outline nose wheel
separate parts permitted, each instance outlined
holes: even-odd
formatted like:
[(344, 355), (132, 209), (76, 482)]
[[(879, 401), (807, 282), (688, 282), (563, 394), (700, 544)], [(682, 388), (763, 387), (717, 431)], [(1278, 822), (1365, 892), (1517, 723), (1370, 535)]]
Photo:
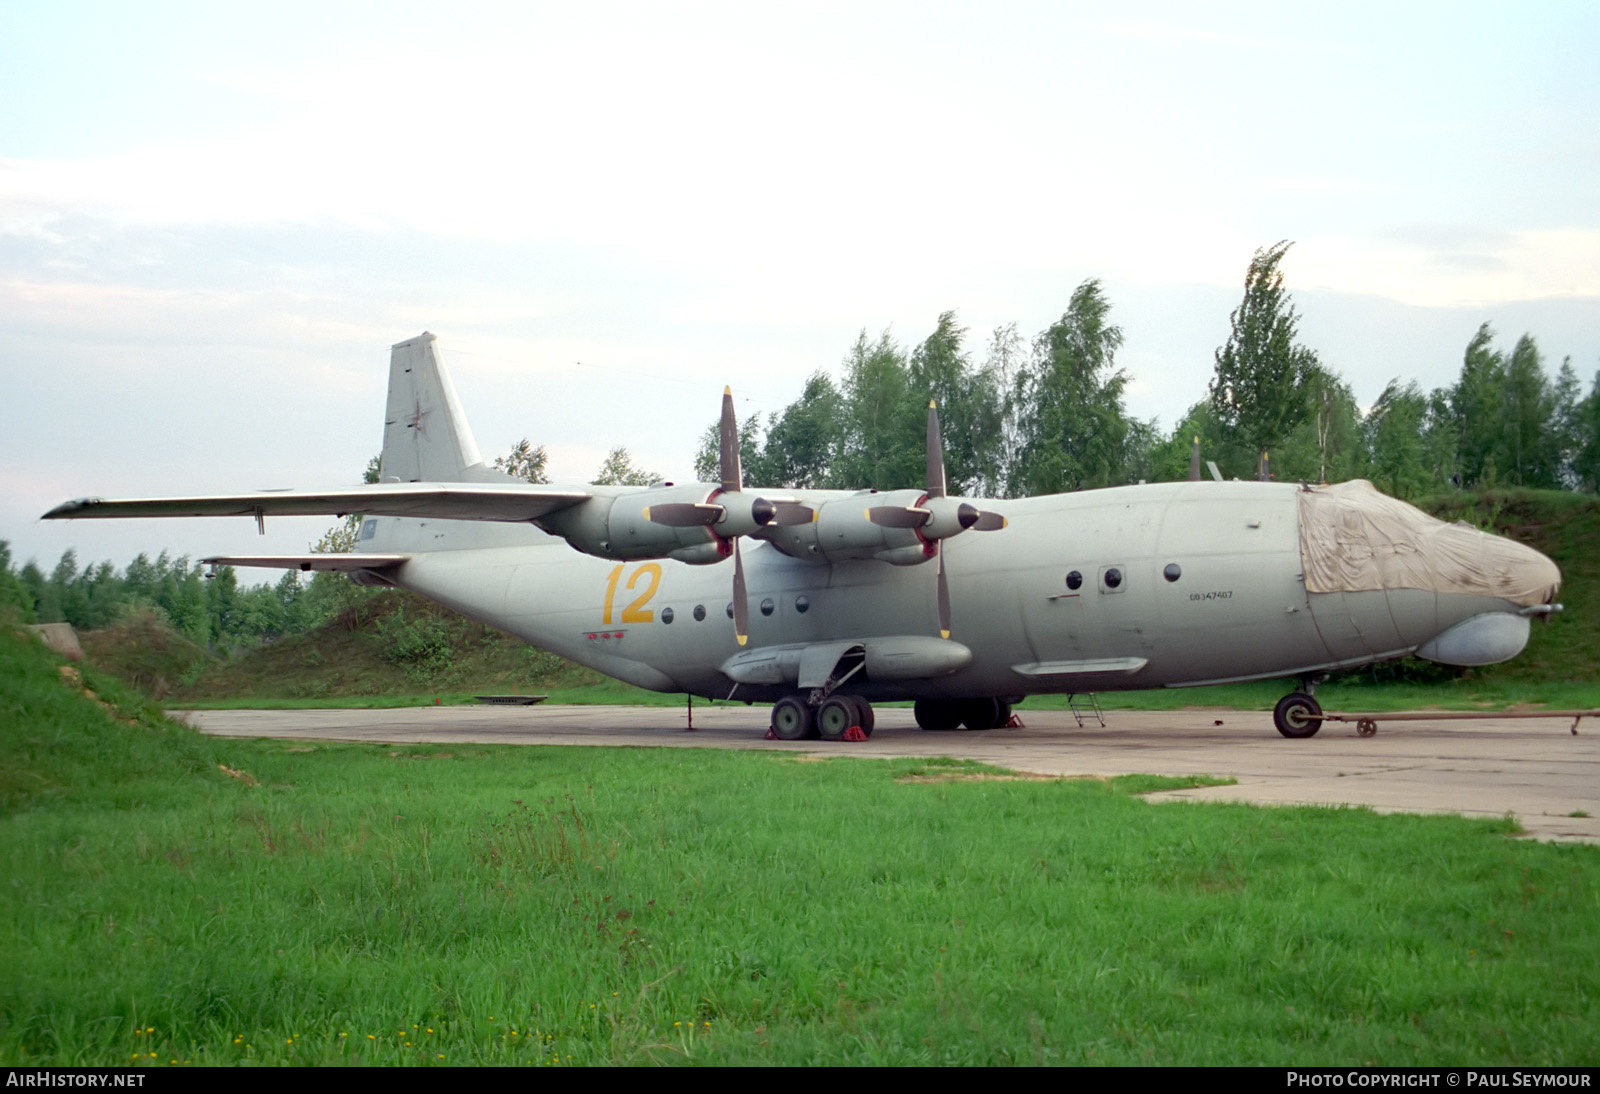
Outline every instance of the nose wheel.
[(1274, 723), (1279, 733), (1286, 738), (1297, 739), (1309, 738), (1317, 733), (1321, 725), (1322, 708), (1311, 695), (1301, 692), (1296, 692), (1281, 698), (1274, 711)]

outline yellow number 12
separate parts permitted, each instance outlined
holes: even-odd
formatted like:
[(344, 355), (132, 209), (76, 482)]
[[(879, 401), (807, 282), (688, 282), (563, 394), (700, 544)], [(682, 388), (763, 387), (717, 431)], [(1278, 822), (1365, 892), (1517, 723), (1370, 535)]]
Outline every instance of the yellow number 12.
[[(653, 622), (654, 612), (643, 608), (655, 595), (662, 576), (662, 569), (659, 563), (648, 562), (635, 569), (626, 582), (625, 588), (631, 592), (642, 576), (649, 574), (649, 585), (623, 609), (620, 622), (625, 624)], [(608, 575), (603, 611), (602, 625), (610, 625), (613, 621), (613, 603), (619, 581), (625, 567), (619, 563)]]

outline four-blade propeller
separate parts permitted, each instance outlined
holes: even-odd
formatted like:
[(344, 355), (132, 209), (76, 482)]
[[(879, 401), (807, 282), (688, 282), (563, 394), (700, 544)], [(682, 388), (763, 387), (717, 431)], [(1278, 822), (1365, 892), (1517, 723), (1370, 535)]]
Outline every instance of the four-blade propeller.
[(926, 489), (923, 497), (911, 506), (882, 506), (867, 508), (866, 515), (869, 520), (884, 527), (916, 530), (924, 545), (924, 551), (936, 558), (937, 603), (940, 637), (949, 638), (951, 629), (950, 596), (940, 541), (966, 530), (992, 531), (1006, 527), (1006, 519), (998, 513), (983, 511), (969, 503), (947, 496), (943, 454), (942, 433), (935, 403), (929, 402), (927, 425)]
[(733, 616), (738, 644), (743, 647), (748, 641), (748, 600), (738, 538), (770, 525), (784, 526), (811, 523), (816, 517), (815, 510), (793, 499), (750, 496), (743, 491), (738, 428), (731, 389), (725, 386), (720, 419), (720, 487), (703, 503), (668, 503), (645, 508), (646, 520), (671, 527), (704, 526), (712, 532), (724, 554), (731, 552), (734, 559)]

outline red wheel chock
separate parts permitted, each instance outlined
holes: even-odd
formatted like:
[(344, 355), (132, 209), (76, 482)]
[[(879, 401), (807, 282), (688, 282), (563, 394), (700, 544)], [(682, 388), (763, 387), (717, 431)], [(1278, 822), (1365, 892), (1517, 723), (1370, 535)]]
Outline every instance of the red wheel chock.
[(1005, 728), (1026, 728), (1019, 715), (1013, 714), (1005, 724)]
[(849, 742), (864, 742), (869, 739), (867, 735), (859, 725), (853, 725), (847, 729), (842, 738), (842, 740)]

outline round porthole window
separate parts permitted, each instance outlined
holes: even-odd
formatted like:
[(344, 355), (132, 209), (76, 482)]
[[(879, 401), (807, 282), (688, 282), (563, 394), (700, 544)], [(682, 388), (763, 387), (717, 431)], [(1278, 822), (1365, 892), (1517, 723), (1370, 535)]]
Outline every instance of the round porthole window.
[(662, 608), (661, 615), (661, 619), (664, 624), (671, 624), (675, 616), (674, 610), (670, 607)]
[(1116, 589), (1122, 584), (1123, 576), (1118, 568), (1111, 568), (1105, 571), (1104, 582), (1108, 589)]
[(775, 609), (775, 603), (772, 599), (768, 598), (762, 601), (760, 605), (761, 614), (765, 616), (771, 616)]
[(704, 604), (697, 604), (693, 610), (693, 618), (698, 622), (704, 621), (706, 617), (706, 610)]
[(809, 609), (809, 601), (808, 597), (804, 595), (796, 596), (795, 605), (796, 611), (803, 614)]
[(1079, 571), (1074, 570), (1067, 574), (1065, 580), (1066, 585), (1069, 590), (1077, 590), (1082, 587), (1083, 578)]
[(1168, 582), (1176, 582), (1181, 576), (1181, 567), (1176, 563), (1170, 563), (1164, 568), (1163, 575)]

